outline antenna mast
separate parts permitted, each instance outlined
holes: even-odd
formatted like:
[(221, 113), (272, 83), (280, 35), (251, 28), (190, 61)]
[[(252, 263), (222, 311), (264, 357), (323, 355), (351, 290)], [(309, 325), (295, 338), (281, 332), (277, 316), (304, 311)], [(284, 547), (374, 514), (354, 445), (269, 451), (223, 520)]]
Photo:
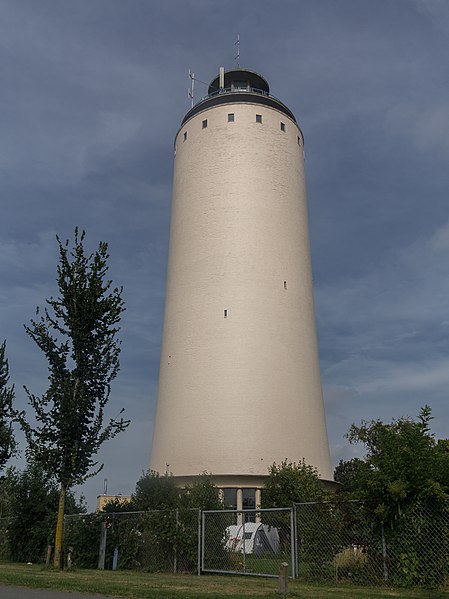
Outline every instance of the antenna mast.
[(195, 77), (193, 72), (189, 69), (188, 75), (191, 81), (191, 85), (189, 89), (188, 90), (188, 96), (191, 100), (191, 107), (195, 106), (194, 105), (194, 89)]
[(237, 67), (240, 68), (240, 37), (238, 33), (237, 36), (237, 40), (235, 43), (235, 44), (237, 47), (237, 52), (235, 58), (235, 59), (237, 63)]

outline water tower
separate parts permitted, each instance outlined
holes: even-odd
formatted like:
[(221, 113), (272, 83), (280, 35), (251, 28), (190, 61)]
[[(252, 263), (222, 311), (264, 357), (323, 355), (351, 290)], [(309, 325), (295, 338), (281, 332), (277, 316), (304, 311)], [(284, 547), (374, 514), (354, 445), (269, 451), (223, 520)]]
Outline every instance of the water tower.
[(186, 484), (203, 471), (213, 474), (215, 484), (224, 490), (226, 504), (240, 508), (257, 506), (269, 465), (285, 460), (305, 461), (317, 468), (323, 480), (332, 480), (332, 476), (320, 378), (312, 285), (304, 169), (304, 137), (291, 110), (270, 94), (269, 85), (262, 75), (244, 68), (221, 71), (210, 83), (207, 96), (192, 107), (184, 118), (175, 139), (174, 177), (167, 286), (157, 408), (150, 468), (156, 471), (173, 473), (179, 484)]

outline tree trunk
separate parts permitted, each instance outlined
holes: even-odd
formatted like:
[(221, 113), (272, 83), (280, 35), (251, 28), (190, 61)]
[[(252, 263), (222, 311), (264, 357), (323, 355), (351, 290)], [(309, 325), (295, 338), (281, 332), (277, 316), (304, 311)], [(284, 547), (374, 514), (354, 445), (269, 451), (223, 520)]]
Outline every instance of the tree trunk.
[(54, 567), (61, 570), (62, 562), (62, 551), (63, 529), (64, 520), (65, 502), (66, 488), (61, 484), (58, 509), (57, 524), (56, 528), (55, 541)]

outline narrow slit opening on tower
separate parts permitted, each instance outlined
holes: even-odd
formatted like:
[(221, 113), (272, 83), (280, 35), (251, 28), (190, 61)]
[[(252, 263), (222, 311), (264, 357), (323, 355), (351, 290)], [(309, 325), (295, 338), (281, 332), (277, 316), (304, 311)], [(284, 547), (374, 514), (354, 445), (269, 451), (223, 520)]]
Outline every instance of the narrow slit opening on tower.
[(187, 131), (184, 132), (184, 137), (183, 138), (185, 142), (187, 139)]
[(285, 279), (283, 283), (284, 289), (285, 290), (287, 290), (287, 282)]
[(285, 123), (281, 122), (280, 124), (280, 128), (282, 132), (285, 132)]
[(208, 124), (208, 123), (207, 119), (206, 119), (202, 121), (202, 126), (203, 130), (205, 128), (207, 128)]
[(228, 314), (228, 310), (226, 309), (224, 309), (224, 318), (227, 318)]

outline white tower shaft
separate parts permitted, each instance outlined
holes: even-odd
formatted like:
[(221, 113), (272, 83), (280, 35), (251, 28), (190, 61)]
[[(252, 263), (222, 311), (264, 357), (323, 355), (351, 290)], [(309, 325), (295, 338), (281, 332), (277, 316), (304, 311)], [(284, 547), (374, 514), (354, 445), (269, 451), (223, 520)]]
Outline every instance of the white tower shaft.
[(273, 462), (303, 460), (317, 467), (323, 479), (332, 479), (321, 389), (313, 300), (304, 173), (302, 134), (290, 112), (281, 103), (263, 104), (249, 84), (246, 92), (224, 89), (225, 103), (215, 103), (212, 96), (189, 112), (176, 138), (168, 276), (158, 401), (150, 468), (164, 473), (168, 462), (174, 475), (187, 479), (204, 471), (238, 482), (249, 476), (264, 477)]

